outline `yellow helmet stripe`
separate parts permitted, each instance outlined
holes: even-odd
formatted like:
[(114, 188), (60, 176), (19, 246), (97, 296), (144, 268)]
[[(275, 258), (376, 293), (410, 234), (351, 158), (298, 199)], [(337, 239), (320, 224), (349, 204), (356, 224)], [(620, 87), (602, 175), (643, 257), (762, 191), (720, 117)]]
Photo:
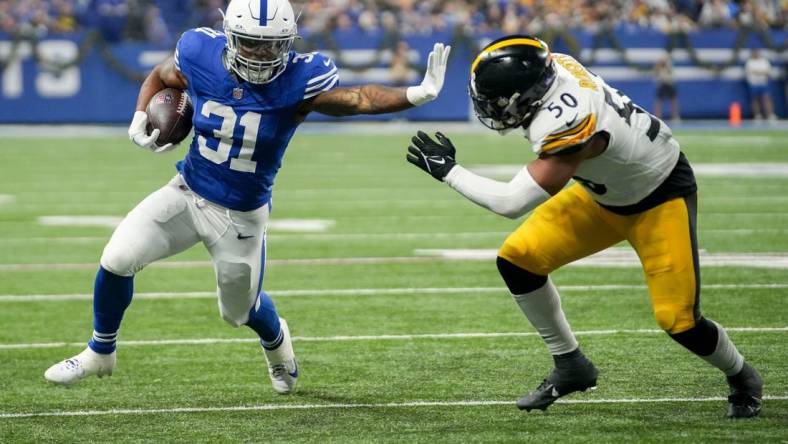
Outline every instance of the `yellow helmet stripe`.
[(527, 38), (513, 38), (515, 39), (510, 39), (499, 42), (483, 50), (476, 58), (473, 62), (471, 68), (472, 74), (484, 56), (496, 50), (506, 47), (519, 44), (523, 45), (532, 46), (548, 50), (545, 44), (539, 40)]

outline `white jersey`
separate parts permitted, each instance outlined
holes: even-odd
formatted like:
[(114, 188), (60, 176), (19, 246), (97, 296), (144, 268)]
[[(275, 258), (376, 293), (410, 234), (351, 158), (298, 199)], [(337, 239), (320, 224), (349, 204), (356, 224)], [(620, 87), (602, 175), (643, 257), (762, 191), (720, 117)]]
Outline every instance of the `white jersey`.
[(768, 59), (761, 57), (748, 59), (745, 65), (745, 73), (747, 82), (751, 85), (759, 86), (768, 85), (771, 73), (771, 65)]
[(580, 164), (575, 177), (593, 197), (599, 203), (610, 206), (627, 206), (636, 204), (653, 192), (670, 174), (679, 159), (680, 151), (678, 142), (672, 137), (672, 132), (663, 122), (646, 112), (568, 55), (553, 53), (557, 74), (556, 80), (544, 97), (542, 106), (536, 113), (525, 134), (536, 154), (552, 154), (569, 151), (588, 140), (598, 132), (607, 132), (610, 138), (607, 149), (601, 154)]

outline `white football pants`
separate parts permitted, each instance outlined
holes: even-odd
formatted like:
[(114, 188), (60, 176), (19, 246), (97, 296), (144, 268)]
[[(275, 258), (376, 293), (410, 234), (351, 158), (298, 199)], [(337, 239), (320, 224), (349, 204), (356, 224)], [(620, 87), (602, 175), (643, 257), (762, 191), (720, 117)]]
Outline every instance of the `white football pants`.
[(235, 327), (242, 325), (248, 321), (249, 311), (255, 304), (261, 287), (264, 268), (266, 227), (269, 215), (269, 204), (248, 212), (235, 211), (205, 200), (190, 190), (181, 176), (177, 176), (166, 185), (148, 196), (131, 211), (116, 229), (104, 250), (100, 262), (105, 269), (120, 276), (132, 276), (151, 263), (183, 251), (200, 241), (207, 247), (212, 259), (217, 281), (218, 303), (222, 318)]

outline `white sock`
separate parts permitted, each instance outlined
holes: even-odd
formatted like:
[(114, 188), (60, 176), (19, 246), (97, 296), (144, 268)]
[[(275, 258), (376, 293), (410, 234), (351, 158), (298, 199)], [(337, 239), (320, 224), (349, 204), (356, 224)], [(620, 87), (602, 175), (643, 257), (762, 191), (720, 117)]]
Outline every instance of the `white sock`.
[(730, 339), (722, 326), (713, 321), (709, 320), (716, 326), (718, 333), (718, 338), (716, 347), (714, 351), (711, 355), (701, 357), (709, 363), (724, 372), (726, 376), (732, 376), (738, 374), (741, 370), (744, 363), (744, 359)]
[(549, 351), (553, 355), (565, 354), (577, 350), (578, 344), (562, 310), (559, 295), (549, 276), (546, 284), (542, 287), (529, 293), (518, 295), (513, 295), (514, 300), (545, 342)]

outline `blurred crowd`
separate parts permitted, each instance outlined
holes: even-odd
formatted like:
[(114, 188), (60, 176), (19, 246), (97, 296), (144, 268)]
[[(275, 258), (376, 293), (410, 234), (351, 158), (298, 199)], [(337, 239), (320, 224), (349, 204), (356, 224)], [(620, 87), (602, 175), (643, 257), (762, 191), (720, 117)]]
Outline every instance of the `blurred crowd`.
[[(603, 27), (619, 26), (650, 27), (668, 31), (678, 26), (687, 31), (697, 28), (736, 27), (783, 28), (788, 18), (788, 0), (456, 0), (294, 0), (293, 4), (302, 14), (300, 22), (302, 32), (306, 34), (328, 30), (354, 30), (369, 32), (394, 28), (402, 35), (425, 33), (462, 26), (469, 27), (478, 32), (499, 31), (506, 33), (539, 33), (548, 28), (559, 29), (584, 28), (593, 31)], [(220, 27), (222, 18), (219, 10), (225, 7), (227, 0), (0, 0), (0, 33), (67, 33), (97, 28), (108, 41), (142, 41), (164, 45), (171, 45), (183, 30), (198, 26)]]
[(630, 26), (656, 28), (665, 31), (673, 30), (677, 25), (689, 31), (695, 28), (708, 28), (753, 26), (763, 28), (780, 28), (785, 26), (788, 18), (788, 0), (610, 0), (602, 1), (580, 0), (325, 0), (311, 0), (303, 5), (304, 16), (302, 27), (312, 32), (327, 28), (374, 30), (396, 25), (402, 34), (423, 33), (454, 27), (458, 25), (471, 27), (478, 32), (501, 31), (505, 34), (524, 33), (539, 34), (547, 28), (564, 29), (583, 28), (594, 32), (601, 27)]
[(227, 2), (223, 0), (20, 0), (0, 0), (0, 33), (12, 34), (16, 33), (42, 35), (49, 33), (70, 33), (93, 29), (99, 30), (109, 42), (126, 41), (139, 41), (171, 46), (183, 30), (199, 26), (221, 27), (222, 17), (218, 9), (224, 9)]

